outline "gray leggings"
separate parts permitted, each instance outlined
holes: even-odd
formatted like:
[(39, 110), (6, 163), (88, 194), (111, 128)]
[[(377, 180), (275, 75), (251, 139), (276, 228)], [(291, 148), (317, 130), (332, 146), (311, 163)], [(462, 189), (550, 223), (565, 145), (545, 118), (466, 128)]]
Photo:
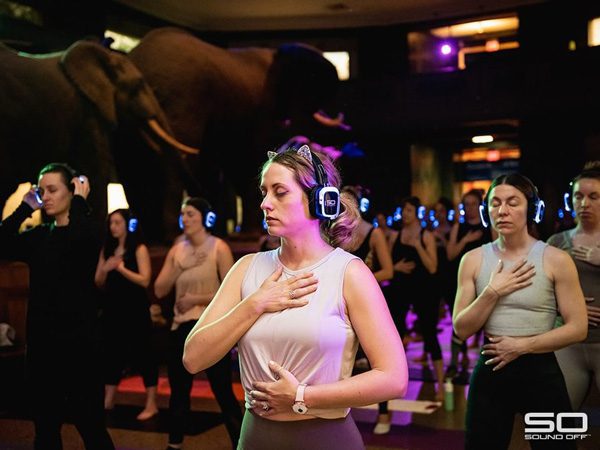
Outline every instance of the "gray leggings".
[(298, 450), (365, 450), (361, 434), (349, 413), (345, 418), (335, 419), (323, 419), (319, 418), (295, 421), (275, 421), (263, 418), (247, 410), (244, 416), (241, 435), (237, 450), (271, 450), (275, 449)]
[(600, 343), (588, 343), (584, 342), (571, 345), (555, 352), (555, 354), (564, 377), (572, 406), (574, 411), (578, 411), (581, 407), (590, 390), (591, 384), (594, 380), (598, 389), (600, 390)]

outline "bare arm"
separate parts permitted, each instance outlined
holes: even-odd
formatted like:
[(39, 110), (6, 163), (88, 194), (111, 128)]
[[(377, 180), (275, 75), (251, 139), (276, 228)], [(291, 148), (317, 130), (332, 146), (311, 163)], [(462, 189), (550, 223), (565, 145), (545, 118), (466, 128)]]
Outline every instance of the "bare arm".
[(481, 329), (485, 323), (495, 307), (499, 297), (491, 288), (487, 288), (477, 297), (475, 281), (482, 256), (480, 247), (464, 255), (460, 263), (458, 274), (458, 282), (452, 321), (455, 332), (461, 340), (465, 340)]
[[(317, 287), (317, 281), (310, 272), (279, 281), (284, 268), (280, 267), (266, 279), (258, 290), (245, 298), (241, 299), (241, 287), (243, 278), (254, 255), (250, 254), (240, 259), (227, 274), (216, 295), (187, 337), (183, 357), (183, 363), (187, 370), (194, 373), (209, 367), (221, 359), (238, 341), (263, 313), (280, 311), (292, 307), (300, 307), (307, 304), (306, 296), (314, 292)], [(293, 300), (289, 295), (290, 290), (295, 290), (296, 296)]]
[(451, 231), (450, 239), (446, 248), (447, 256), (449, 261), (453, 260), (459, 256), (463, 251), (465, 247), (468, 243), (476, 241), (482, 238), (484, 234), (482, 230), (470, 230), (458, 241), (458, 236), (459, 224), (455, 223)]
[(181, 273), (181, 269), (176, 266), (174, 258), (176, 245), (169, 250), (162, 268), (154, 283), (154, 292), (157, 298), (162, 298), (168, 295), (175, 283), (177, 278)]
[(100, 253), (95, 274), (95, 283), (98, 288), (103, 288), (106, 282), (107, 272), (104, 268), (105, 263), (105, 259), (103, 255), (103, 248)]
[(392, 279), (394, 271), (391, 257), (391, 253), (384, 235), (380, 229), (376, 228), (372, 232), (370, 240), (370, 245), (373, 249), (381, 268), (376, 272), (373, 273), (375, 279), (379, 282)]
[(122, 274), (127, 280), (140, 286), (146, 288), (149, 286), (151, 277), (151, 268), (149, 252), (146, 246), (142, 244), (136, 250), (136, 259), (139, 273), (126, 268), (123, 262), (117, 266), (116, 270)]
[(449, 239), (446, 248), (447, 257), (449, 261), (455, 260), (464, 247), (465, 243), (461, 247), (457, 241), (458, 232), (459, 226), (458, 222), (453, 225), (451, 230)]

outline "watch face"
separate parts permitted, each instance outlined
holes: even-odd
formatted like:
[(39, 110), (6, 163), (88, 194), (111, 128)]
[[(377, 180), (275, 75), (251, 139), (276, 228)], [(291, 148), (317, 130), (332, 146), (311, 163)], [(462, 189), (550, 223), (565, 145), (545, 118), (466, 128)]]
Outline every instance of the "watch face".
[(300, 414), (304, 414), (307, 412), (308, 408), (302, 403), (295, 403), (293, 406), (293, 411), (296, 413)]

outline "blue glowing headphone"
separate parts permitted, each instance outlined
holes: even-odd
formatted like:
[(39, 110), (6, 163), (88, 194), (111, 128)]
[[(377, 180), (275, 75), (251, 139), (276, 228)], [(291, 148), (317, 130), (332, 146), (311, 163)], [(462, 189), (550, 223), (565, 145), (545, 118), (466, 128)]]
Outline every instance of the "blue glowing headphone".
[(312, 164), (314, 169), (317, 185), (311, 188), (309, 194), (309, 208), (312, 216), (323, 220), (334, 220), (340, 215), (340, 191), (335, 187), (329, 185), (326, 169), (320, 159), (307, 145), (303, 145), (298, 151), (306, 150), (310, 151)]
[[(459, 214), (459, 220), (458, 218), (459, 223), (464, 223), (465, 221), (465, 212), (464, 205), (461, 201), (457, 206)], [(480, 212), (481, 210), (481, 205), (480, 207)]]
[(129, 219), (127, 222), (127, 228), (129, 233), (133, 233), (137, 230), (138, 226), (138, 219), (132, 216)]

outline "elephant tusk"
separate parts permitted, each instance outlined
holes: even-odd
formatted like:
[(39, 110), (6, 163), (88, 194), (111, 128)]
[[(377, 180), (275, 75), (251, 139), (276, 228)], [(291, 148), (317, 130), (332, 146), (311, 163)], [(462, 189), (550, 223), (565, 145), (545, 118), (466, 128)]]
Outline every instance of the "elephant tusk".
[(340, 112), (335, 119), (328, 116), (321, 111), (313, 113), (313, 118), (317, 121), (323, 125), (330, 127), (337, 127), (341, 128), (346, 131), (350, 130), (352, 127), (344, 123), (344, 114)]
[(199, 149), (194, 148), (181, 143), (175, 139), (162, 128), (159, 124), (156, 119), (148, 119), (148, 124), (154, 133), (158, 136), (165, 142), (170, 145), (182, 152), (188, 154), (192, 154), (196, 155), (200, 153)]

